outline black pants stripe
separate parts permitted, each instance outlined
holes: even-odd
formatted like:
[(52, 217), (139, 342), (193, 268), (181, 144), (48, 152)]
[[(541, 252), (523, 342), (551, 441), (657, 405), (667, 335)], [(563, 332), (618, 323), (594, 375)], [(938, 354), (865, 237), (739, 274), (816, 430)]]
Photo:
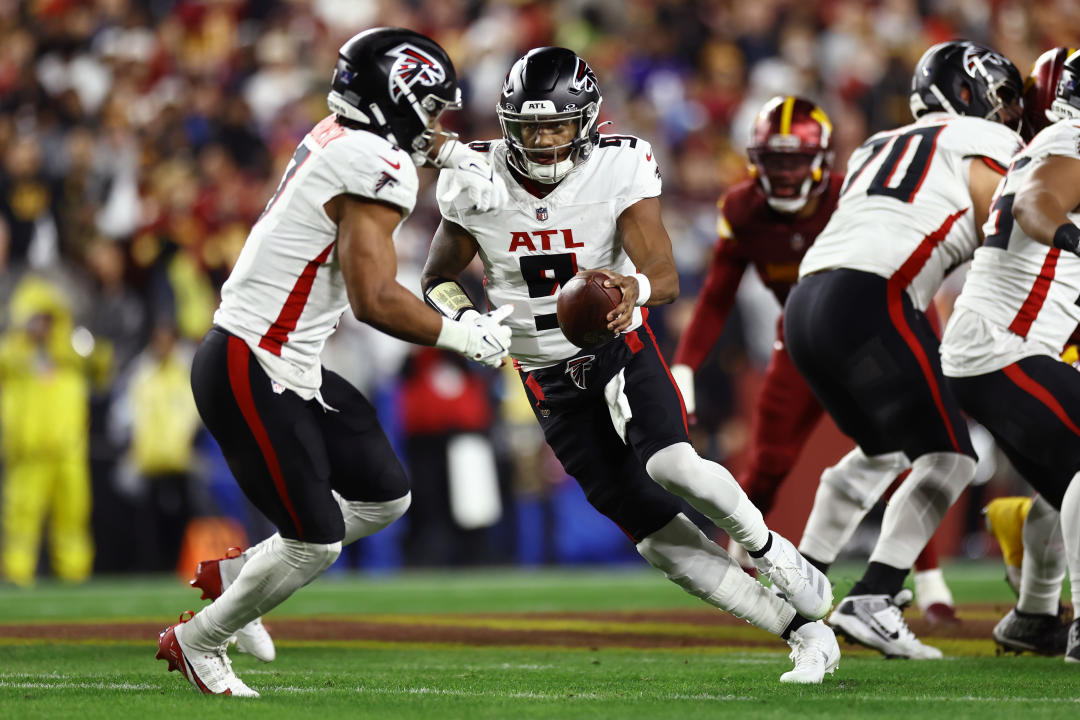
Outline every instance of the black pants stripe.
[(246, 496), (276, 525), (283, 537), (323, 544), (339, 541), (344, 537), (344, 520), (331, 489), (349, 500), (375, 502), (401, 498), (409, 489), (407, 477), (378, 421), (373, 405), (357, 390), (336, 374), (323, 369), (321, 394), (334, 411), (328, 411), (315, 400), (306, 401), (291, 391), (275, 392), (270, 379), (243, 341), (216, 327), (206, 335), (195, 356), (192, 372), (192, 385), (197, 407), (204, 423), (217, 440), (233, 474)]

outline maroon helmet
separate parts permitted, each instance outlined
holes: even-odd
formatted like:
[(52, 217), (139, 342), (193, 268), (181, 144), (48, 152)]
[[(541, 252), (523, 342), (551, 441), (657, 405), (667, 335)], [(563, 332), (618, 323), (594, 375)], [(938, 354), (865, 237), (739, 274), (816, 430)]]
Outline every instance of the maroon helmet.
[(1077, 48), (1057, 47), (1044, 52), (1035, 62), (1023, 85), (1023, 122), (1021, 133), (1025, 141), (1029, 142), (1036, 134), (1055, 120), (1047, 114), (1055, 98), (1055, 92), (1066, 60)]
[(761, 108), (754, 122), (748, 153), (751, 164), (750, 170), (765, 194), (769, 205), (778, 212), (795, 213), (803, 208), (811, 196), (821, 192), (827, 185), (833, 157), (831, 146), (832, 125), (826, 113), (814, 103), (804, 98), (789, 95), (774, 97)]

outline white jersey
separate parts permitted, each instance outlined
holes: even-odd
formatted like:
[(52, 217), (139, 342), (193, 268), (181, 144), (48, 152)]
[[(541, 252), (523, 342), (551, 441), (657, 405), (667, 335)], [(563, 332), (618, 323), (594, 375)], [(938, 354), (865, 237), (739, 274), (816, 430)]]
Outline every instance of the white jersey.
[(852, 153), (838, 207), (801, 262), (800, 277), (819, 271), (838, 268), (861, 270), (901, 282), (916, 308), (925, 311), (947, 272), (969, 259), (978, 242), (969, 184), (970, 158), (982, 156), (1004, 168), (1023, 143), (1018, 135), (1003, 125), (978, 118), (931, 113), (912, 124), (875, 135)]
[(413, 209), (419, 184), (415, 166), (408, 153), (371, 132), (346, 128), (329, 115), (302, 139), (275, 193), (250, 232), (236, 264), (222, 289), (222, 301), (213, 322), (246, 341), (270, 378), (306, 399), (317, 397), (321, 383), (320, 356), (323, 346), (349, 305), (336, 251), (337, 225), (327, 216), (323, 205), (341, 193), (382, 201), (401, 208), (403, 220)]
[[(659, 196), (661, 189), (660, 173), (648, 141), (626, 135), (602, 135), (588, 160), (568, 174), (554, 190), (542, 199), (531, 194), (515, 180), (507, 165), (505, 142), (475, 143), (471, 147), (488, 151), (494, 171), (510, 192), (509, 205), (482, 214), (470, 208), (465, 194), (449, 203), (439, 202), (443, 217), (465, 229), (476, 239), (484, 268), (486, 293), (492, 308), (513, 302), (514, 312), (505, 323), (512, 331), (510, 354), (527, 371), (552, 365), (581, 351), (567, 340), (559, 328), (556, 316), (557, 290), (582, 269), (608, 269), (624, 275), (636, 272), (619, 239), (616, 224), (621, 213), (640, 199)], [(635, 307), (630, 331), (642, 324), (642, 310)], [(451, 169), (440, 174), (437, 196), (441, 195)]]
[[(999, 188), (985, 229), (986, 244), (978, 249), (944, 336), (941, 348), (943, 372), (955, 378), (980, 375), (1001, 369), (1025, 357), (1036, 355), (1059, 355), (1080, 320), (1080, 257), (1037, 242), (1028, 237), (1014, 220), (1011, 210), (1015, 194), (1041, 159), (1052, 155), (1080, 160), (1080, 122), (1067, 120), (1053, 124), (1038, 134), (1024, 151), (1015, 157), (1004, 182)], [(1073, 223), (1080, 224), (1080, 213), (1072, 212), (1067, 215)]]

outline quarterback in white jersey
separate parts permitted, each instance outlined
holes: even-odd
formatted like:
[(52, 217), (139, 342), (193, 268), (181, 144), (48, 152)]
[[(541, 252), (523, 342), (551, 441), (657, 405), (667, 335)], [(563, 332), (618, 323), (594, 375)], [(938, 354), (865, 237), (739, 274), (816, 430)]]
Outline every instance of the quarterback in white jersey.
[[(483, 263), (487, 301), (501, 309), (512, 303), (510, 352), (548, 444), (597, 509), (619, 525), (649, 562), (688, 592), (786, 639), (794, 647), (795, 668), (781, 678), (786, 682), (818, 683), (838, 665), (839, 650), (833, 633), (819, 620), (831, 606), (831, 588), (825, 577), (802, 558), (788, 541), (768, 530), (760, 513), (727, 470), (698, 456), (690, 445), (682, 401), (649, 328), (644, 307), (672, 302), (679, 290), (669, 239), (659, 216), (660, 174), (650, 144), (633, 136), (598, 134), (600, 96), (594, 74), (584, 60), (563, 48), (538, 48), (517, 61), (508, 74), (497, 109), (504, 139), (479, 145), (510, 192), (508, 204), (483, 215), (454, 199), (440, 200), (443, 221), (435, 237), (423, 277), (425, 297), (448, 317), (469, 311), (472, 304), (456, 280), (478, 254)], [(556, 320), (556, 301), (560, 286), (585, 269), (602, 270), (623, 293), (622, 301), (607, 317), (617, 338), (597, 348), (582, 350), (563, 337)], [(787, 594), (782, 600), (749, 576), (685, 516), (677, 496), (682, 497), (748, 549), (759, 569)], [(454, 173), (443, 173), (439, 186), (452, 183)]]
[(195, 354), (191, 384), (199, 414), (217, 441), (243, 493), (277, 526), (278, 532), (242, 553), (200, 563), (192, 584), (214, 603), (160, 633), (158, 655), (204, 693), (258, 696), (233, 673), (225, 651), (233, 636), (241, 649), (268, 663), (275, 655), (274, 645), (258, 618), (322, 573), (338, 555), (343, 545), (382, 529), (406, 511), (410, 501), (409, 482), (368, 400), (341, 377), (320, 366), (319, 355), (342, 313), (350, 309), (357, 318), (395, 337), (452, 350), (497, 367), (508, 351), (510, 331), (498, 322), (510, 309), (454, 319), (442, 317), (396, 281), (395, 234), (414, 206), (418, 184), (415, 164), (454, 168), (456, 181), (447, 193), (464, 192), (472, 205), (487, 208), (502, 201), (487, 161), (440, 129), (439, 116), (444, 110), (461, 106), (455, 71), (445, 51), (429, 38), (409, 30), (378, 28), (355, 35), (340, 50), (327, 102), (332, 113), (303, 138), (262, 216), (258, 219), (226, 284), (215, 324)]
[[(900, 610), (907, 599), (902, 582), (949, 507), (975, 475), (975, 453), (956, 400), (945, 385), (938, 354), (938, 340), (924, 312), (947, 272), (971, 257), (994, 190), (1012, 155), (1023, 145), (1020, 137), (1009, 128), (1019, 126), (1022, 79), (1010, 60), (988, 48), (966, 41), (951, 41), (927, 49), (914, 70), (910, 103), (915, 123), (873, 136), (853, 153), (837, 209), (801, 262), (800, 277), (785, 306), (785, 337), (791, 358), (839, 427), (856, 441), (857, 449), (823, 474), (806, 529), (844, 527), (847, 533), (884, 491), (898, 470), (912, 469), (888, 503), (881, 531), (865, 573), (828, 619), (842, 634), (889, 655), (921, 659), (941, 658), (941, 651), (921, 643), (907, 627)], [(805, 549), (824, 544), (807, 535), (800, 546)]]
[[(1080, 616), (1080, 373), (1058, 357), (1080, 320), (1080, 169), (1080, 51), (1066, 58), (1050, 112), (1063, 119), (1042, 130), (1025, 150), (1015, 158), (997, 195), (986, 227), (986, 244), (977, 253), (942, 342), (943, 368), (963, 408), (989, 430), (1012, 463), (1049, 504), (1060, 511), (1060, 525), (1072, 586), (1074, 617)], [(1069, 628), (1065, 660), (1080, 663), (1080, 619)], [(1047, 606), (1043, 614), (1056, 614)]]

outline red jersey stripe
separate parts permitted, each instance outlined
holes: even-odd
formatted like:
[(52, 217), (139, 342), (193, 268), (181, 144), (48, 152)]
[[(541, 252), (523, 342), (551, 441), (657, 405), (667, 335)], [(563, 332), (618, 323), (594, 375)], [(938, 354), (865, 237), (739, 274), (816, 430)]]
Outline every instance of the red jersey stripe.
[(1073, 433), (1080, 437), (1080, 428), (1069, 416), (1063, 407), (1057, 400), (1052, 393), (1029, 376), (1015, 363), (1003, 369), (1004, 374), (1019, 388), (1036, 399), (1044, 405)]
[(249, 363), (251, 352), (246, 343), (233, 335), (228, 338), (227, 363), (230, 386), (238, 406), (261, 451), (268, 470), (272, 478), (279, 497), (295, 526), (300, 540), (304, 540), (304, 532), (286, 487), (278, 458), (256, 408), (251, 390), (249, 375)]
[(288, 336), (295, 328), (309, 297), (319, 266), (325, 262), (334, 246), (332, 241), (317, 257), (308, 262), (296, 281), (275, 321), (260, 340), (259, 347), (280, 357), (283, 344), (288, 341)]
[(539, 405), (545, 398), (545, 394), (539, 383), (531, 373), (526, 374), (525, 384), (531, 390), (536, 400), (536, 404)]
[(1042, 267), (1027, 297), (1009, 326), (1009, 330), (1018, 336), (1026, 338), (1031, 326), (1037, 317), (1045, 301), (1055, 274), (1057, 261), (1061, 251), (1057, 248), (1049, 248)]
[(916, 338), (903, 313), (902, 294), (922, 269), (930, 258), (934, 249), (944, 240), (955, 221), (967, 212), (967, 207), (947, 217), (939, 228), (926, 236), (913, 253), (888, 281), (887, 292), (889, 314), (894, 326), (910, 349), (920, 367), (936, 406), (956, 452), (962, 452), (952, 423), (943, 403), (941, 390), (926, 352)]
[(980, 156), (985, 165), (995, 172), (1001, 175), (1005, 175), (1008, 169), (991, 158), (984, 156)]

